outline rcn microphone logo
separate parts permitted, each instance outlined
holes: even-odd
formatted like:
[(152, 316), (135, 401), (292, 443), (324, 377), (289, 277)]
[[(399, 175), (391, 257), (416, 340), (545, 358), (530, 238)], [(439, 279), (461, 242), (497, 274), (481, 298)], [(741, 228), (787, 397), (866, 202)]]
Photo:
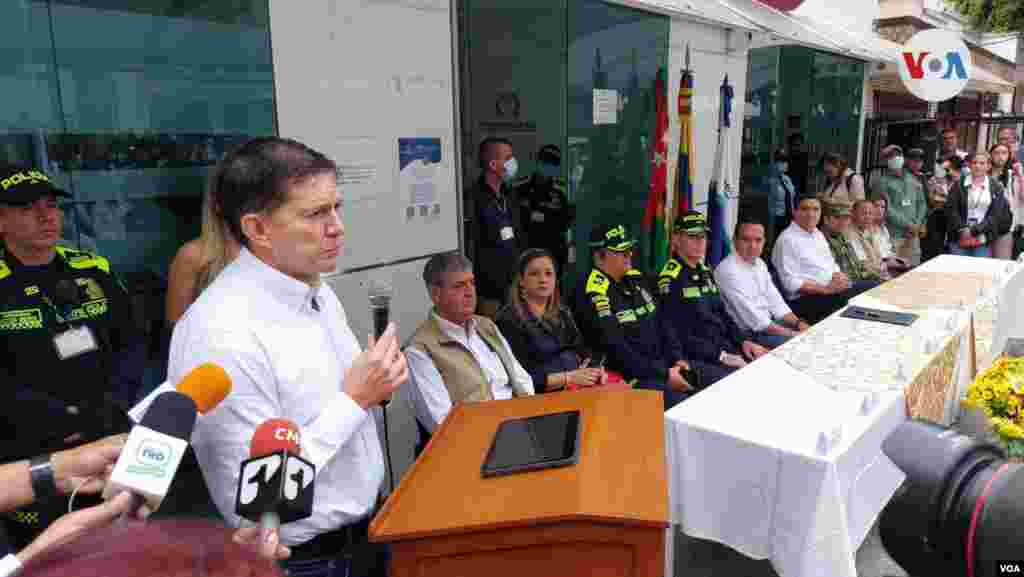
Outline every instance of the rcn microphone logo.
[(134, 464), (129, 465), (128, 469), (131, 473), (151, 476), (155, 478), (161, 478), (167, 474), (167, 468), (172, 459), (172, 450), (169, 444), (151, 439), (145, 439), (140, 442), (136, 452)]
[(930, 102), (941, 102), (954, 97), (962, 92), (970, 80), (972, 66), (971, 55), (966, 45), (957, 33), (938, 29), (930, 29), (918, 33), (905, 44), (898, 63), (900, 77), (909, 92), (921, 99)]

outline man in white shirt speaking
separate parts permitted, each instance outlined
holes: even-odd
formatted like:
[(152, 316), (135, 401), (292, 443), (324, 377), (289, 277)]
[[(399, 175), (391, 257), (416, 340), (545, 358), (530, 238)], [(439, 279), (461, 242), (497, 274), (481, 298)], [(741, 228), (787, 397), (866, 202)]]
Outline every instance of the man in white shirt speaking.
[(855, 285), (848, 276), (841, 271), (834, 258), (826, 238), (817, 227), (821, 216), (822, 208), (820, 200), (813, 196), (805, 194), (800, 197), (793, 223), (781, 234), (773, 249), (772, 258), (787, 303), (796, 315), (812, 324), (822, 320), (845, 306), (850, 298), (876, 284)]
[(434, 306), (428, 318), (419, 326), (406, 350), (409, 365), (419, 398), (416, 409), (419, 424), (431, 432), (443, 421), (453, 406), (458, 403), (497, 400), (534, 395), (534, 385), (530, 376), (513, 354), (511, 348), (498, 328), (489, 318), (474, 314), (477, 302), (473, 265), (469, 259), (458, 253), (446, 253), (432, 256), (425, 266), (423, 277)]
[(758, 222), (740, 220), (735, 228), (734, 241), (736, 251), (723, 260), (715, 270), (715, 277), (725, 301), (726, 309), (740, 328), (751, 333), (753, 340), (762, 346), (773, 348), (784, 343), (793, 336), (807, 329), (809, 325), (794, 314), (774, 284), (767, 266), (761, 258), (765, 241), (764, 226)]
[(363, 352), (346, 321), (345, 311), (333, 290), (321, 281), (321, 274), (335, 269), (344, 237), (334, 161), (296, 141), (272, 137), (252, 140), (227, 155), (216, 168), (210, 192), (221, 209), (222, 225), (243, 246), (239, 255), (194, 302), (175, 326), (169, 356), (168, 381), (177, 383), (197, 365), (211, 362), (225, 368), (232, 381), (232, 392), (222, 403), (198, 420), (192, 444), (215, 503), (228, 524), (237, 525), (235, 499), (241, 462), (249, 457), (250, 440), (256, 427), (269, 418), (287, 418), (300, 426), (302, 454), (317, 467), (313, 516), (281, 526), (281, 542), (293, 549), (285, 567), (293, 574), (307, 576), (382, 575), (385, 553), (366, 546), (366, 531), (386, 471), (371, 409), (390, 396), (407, 378), (408, 370), (392, 325)]

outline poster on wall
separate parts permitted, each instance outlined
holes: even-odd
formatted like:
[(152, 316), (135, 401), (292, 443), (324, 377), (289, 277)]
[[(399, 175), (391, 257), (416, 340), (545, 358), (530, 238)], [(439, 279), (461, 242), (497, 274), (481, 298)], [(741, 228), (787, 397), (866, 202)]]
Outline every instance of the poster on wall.
[(593, 125), (599, 125), (616, 124), (618, 120), (619, 100), (619, 94), (617, 90), (609, 89), (593, 89)]
[(400, 137), (397, 142), (398, 156), (398, 175), (399, 197), (404, 207), (404, 214), (406, 222), (416, 219), (430, 220), (439, 218), (441, 209), (439, 199), (438, 189), (442, 175), (442, 139), (438, 137)]

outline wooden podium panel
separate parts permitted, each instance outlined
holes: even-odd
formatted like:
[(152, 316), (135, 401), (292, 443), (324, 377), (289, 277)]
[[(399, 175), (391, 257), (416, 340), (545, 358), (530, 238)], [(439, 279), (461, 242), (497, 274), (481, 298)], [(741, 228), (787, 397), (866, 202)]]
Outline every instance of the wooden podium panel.
[[(559, 392), (520, 399), (459, 405), (454, 408), (370, 526), (370, 539), (392, 544), (392, 576), (471, 575), (533, 577), (572, 575), (662, 575), (664, 570), (664, 537), (669, 518), (663, 404), (660, 392), (621, 390)], [(503, 420), (579, 409), (580, 415), (579, 463), (572, 466), (483, 479), (480, 471), (495, 432)]]

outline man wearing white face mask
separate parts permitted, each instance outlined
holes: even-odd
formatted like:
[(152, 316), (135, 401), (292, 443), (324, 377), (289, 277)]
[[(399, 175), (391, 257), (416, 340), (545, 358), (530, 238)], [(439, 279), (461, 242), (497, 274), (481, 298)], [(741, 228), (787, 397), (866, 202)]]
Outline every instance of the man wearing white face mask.
[(919, 238), (926, 232), (927, 208), (927, 200), (921, 180), (904, 168), (904, 158), (902, 149), (896, 145), (889, 145), (882, 149), (882, 157), (886, 162), (886, 170), (879, 180), (879, 192), (886, 195), (889, 200), (885, 223), (890, 233), (897, 256), (914, 265), (920, 262)]
[(514, 274), (523, 236), (521, 228), (520, 203), (512, 184), (518, 169), (511, 142), (504, 138), (488, 137), (481, 142), (478, 153), (481, 175), (474, 185), (467, 186), (464, 194), (466, 226), (466, 245), (473, 263), (478, 299), (478, 313), (493, 319), (502, 304)]

